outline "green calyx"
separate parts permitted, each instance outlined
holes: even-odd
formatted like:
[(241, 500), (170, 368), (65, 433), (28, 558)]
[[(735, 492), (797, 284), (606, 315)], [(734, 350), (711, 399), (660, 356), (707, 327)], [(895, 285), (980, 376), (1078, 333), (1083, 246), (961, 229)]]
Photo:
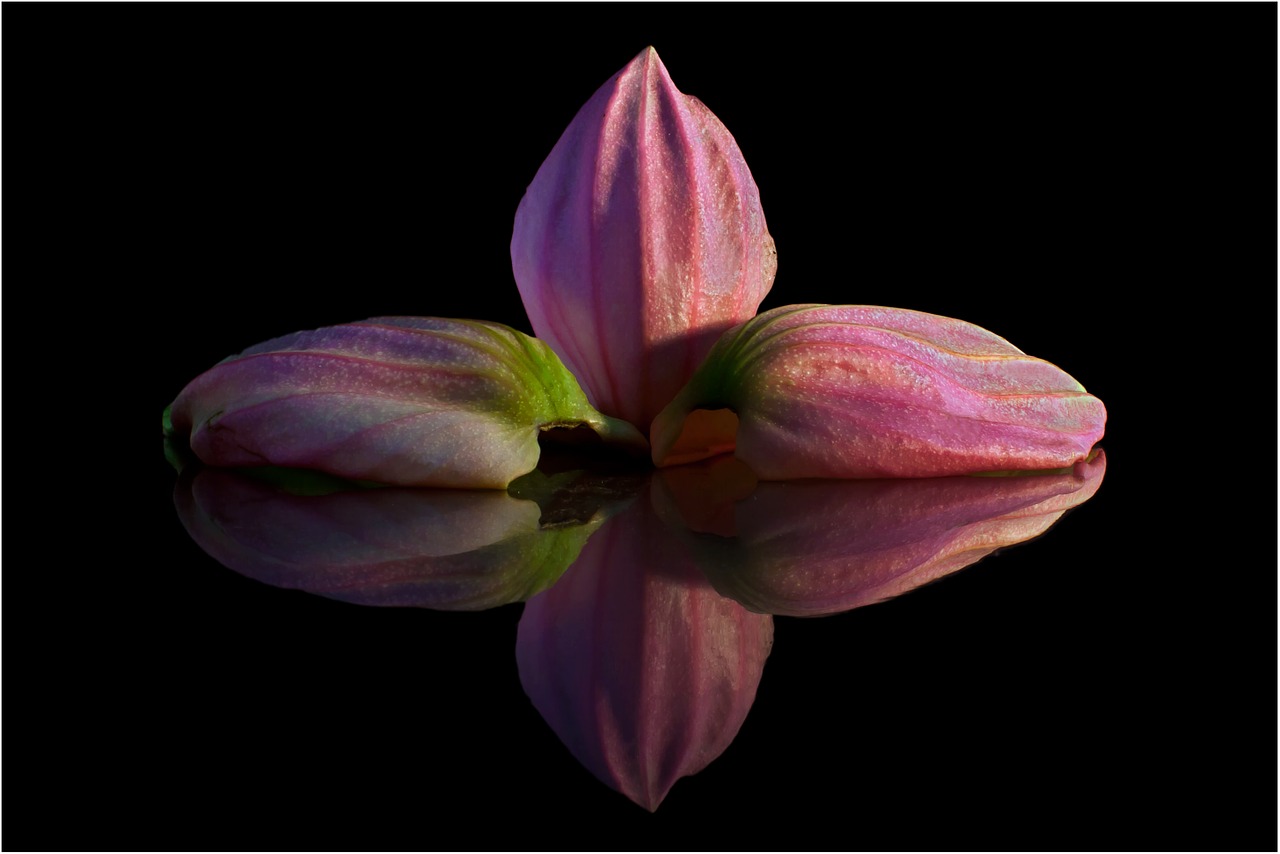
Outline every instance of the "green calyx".
[(508, 327), (486, 323), (478, 326), (486, 329), (510, 359), (511, 364), (523, 375), (527, 392), (515, 401), (518, 411), (512, 414), (522, 423), (533, 423), (542, 429), (587, 425), (606, 442), (642, 452), (649, 446), (645, 438), (630, 422), (604, 415), (593, 407), (574, 376), (547, 344)]

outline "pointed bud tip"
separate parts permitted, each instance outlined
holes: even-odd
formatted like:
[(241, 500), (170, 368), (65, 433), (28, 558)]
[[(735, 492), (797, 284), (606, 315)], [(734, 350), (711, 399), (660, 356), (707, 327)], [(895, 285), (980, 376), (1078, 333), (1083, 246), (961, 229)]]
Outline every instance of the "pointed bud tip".
[(628, 63), (617, 72), (614, 79), (620, 78), (631, 72), (638, 72), (643, 73), (649, 70), (660, 70), (665, 73), (665, 66), (654, 46), (649, 45), (636, 54)]
[(594, 407), (648, 431), (652, 420), (690, 378), (721, 332), (751, 318), (773, 283), (777, 265), (775, 244), (767, 229), (758, 191), (741, 151), (726, 127), (698, 100), (680, 92), (651, 44), (606, 82), (583, 105), (542, 164), (517, 208), (510, 246), (513, 274), (536, 336), (549, 345), (579, 381)]

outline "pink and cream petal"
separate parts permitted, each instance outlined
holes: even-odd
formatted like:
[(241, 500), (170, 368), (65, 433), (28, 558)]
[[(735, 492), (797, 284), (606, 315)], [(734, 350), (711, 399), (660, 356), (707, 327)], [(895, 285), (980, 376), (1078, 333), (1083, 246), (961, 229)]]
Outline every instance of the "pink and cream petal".
[[(1004, 470), (1055, 469), (1083, 460), (1103, 434), (1107, 412), (1100, 401), (1060, 368), (1022, 353), (1002, 338), (962, 321), (907, 310), (860, 306), (798, 306), (769, 311), (725, 334), (692, 380), (654, 422), (652, 429), (653, 460), (660, 465), (690, 461), (730, 445), (761, 479), (931, 477)], [(687, 418), (698, 411), (727, 409), (737, 414), (736, 436), (720, 435), (707, 440)]]
[(678, 91), (654, 49), (647, 48), (596, 92), (571, 122), (530, 184), (516, 214), (511, 247), (513, 271), (533, 327), (581, 381), (595, 408), (635, 423), (642, 431), (684, 384), (723, 331), (753, 316), (773, 282), (777, 256), (766, 226), (757, 189), (738, 146), (726, 128), (701, 102)]
[(278, 466), (314, 469), (348, 478), (403, 485), (463, 488), (501, 488), (536, 466), (540, 451), (537, 437), (545, 429), (585, 424), (608, 441), (634, 449), (643, 448), (645, 439), (627, 423), (603, 415), (591, 407), (575, 380), (547, 345), (499, 324), (431, 318), (381, 318), (275, 338), (222, 362), (189, 383), (170, 407), (171, 434), (185, 440), (203, 463), (220, 466)]

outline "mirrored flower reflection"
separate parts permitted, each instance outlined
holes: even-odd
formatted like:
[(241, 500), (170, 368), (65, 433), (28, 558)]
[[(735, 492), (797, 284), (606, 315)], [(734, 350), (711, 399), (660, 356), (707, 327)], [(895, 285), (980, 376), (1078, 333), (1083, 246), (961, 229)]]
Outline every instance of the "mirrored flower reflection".
[(742, 489), (749, 472), (740, 462), (722, 458), (702, 465), (664, 470), (655, 477), (654, 495), (661, 514), (718, 590), (757, 613), (809, 617), (839, 613), (893, 598), (970, 565), (996, 551), (1041, 536), (1069, 510), (1089, 500), (1099, 488), (1106, 471), (1106, 456), (1100, 449), (1089, 459), (1063, 471), (1033, 475), (907, 479), (764, 482), (752, 489)]
[(880, 602), (967, 566), (994, 551), (1041, 535), (1066, 512), (1093, 497), (1105, 473), (1105, 456), (1101, 454), (1062, 472), (1022, 476), (759, 484), (742, 462), (726, 457), (645, 477), (592, 475), (572, 470), (520, 479), (510, 492), (352, 488), (334, 481), (296, 480), (296, 473), (260, 472), (253, 475), (196, 466), (184, 472), (174, 496), (179, 512), (196, 542), (224, 565), (262, 581), (360, 604), (472, 610), (526, 601), (516, 636), (517, 664), (525, 693), (575, 758), (603, 782), (647, 809), (656, 809), (679, 778), (699, 772), (730, 746), (753, 702), (772, 641), (772, 615), (821, 616)]
[(722, 753), (734, 739), (752, 705), (774, 637), (771, 616), (752, 613), (733, 600), (718, 594), (653, 512), (646, 497), (590, 538), (575, 563), (556, 584), (526, 603), (517, 634), (516, 655), (521, 683), (534, 705), (577, 760), (603, 782), (650, 811), (656, 809), (679, 778), (699, 772)]
[(511, 491), (384, 488), (362, 488), (337, 480), (318, 480), (305, 472), (219, 469), (195, 465), (184, 471), (173, 497), (184, 527), (200, 547), (226, 567), (268, 584), (362, 605), (406, 606), (445, 610), (482, 610), (525, 600), (554, 583), (577, 556), (592, 533), (634, 499), (644, 480), (633, 477), (596, 478), (579, 471), (549, 476), (536, 472), (519, 480)]

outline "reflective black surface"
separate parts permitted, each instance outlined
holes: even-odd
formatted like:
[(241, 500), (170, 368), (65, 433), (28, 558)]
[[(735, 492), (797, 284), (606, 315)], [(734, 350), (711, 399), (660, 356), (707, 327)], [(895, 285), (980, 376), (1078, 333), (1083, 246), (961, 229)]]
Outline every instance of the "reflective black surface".
[[(4, 846), (8, 849), (464, 849), (1275, 850), (1276, 786), (1274, 7), (832, 7), (712, 6), (701, 24), (680, 7), (467, 8), (456, 26), (431, 7), (196, 10), (9, 8), (9, 86), (5, 465)], [(656, 44), (677, 86), (703, 100), (734, 133), (755, 176), (779, 255), (779, 278), (764, 307), (815, 301), (894, 305), (968, 319), (1065, 368), (1108, 405), (1107, 473), (1096, 494), (1038, 537), (894, 599), (819, 618), (773, 616), (773, 645), (741, 730), (702, 772), (677, 782), (654, 814), (603, 784), (573, 755), (526, 692), (518, 657), (523, 604), (468, 611), (362, 605), (279, 586), (226, 567), (187, 532), (174, 497), (179, 478), (159, 453), (158, 414), (188, 380), (226, 355), (277, 334), (384, 314), (434, 314), (524, 323), (507, 256), (511, 219), (525, 185), (581, 102), (646, 43)], [(774, 598), (761, 565), (749, 596)], [(643, 504), (664, 527), (681, 505), (663, 506)], [(586, 14), (595, 24), (589, 39), (568, 26)]]
[(353, 487), (309, 472), (215, 469), (186, 463), (174, 494), (179, 516), (194, 540), (222, 565), (272, 585), (305, 591), (355, 604), (474, 611), (524, 602), (515, 648), (521, 684), (531, 701), (573, 755), (604, 784), (654, 812), (680, 778), (701, 772), (731, 744), (753, 703), (775, 635), (772, 616), (826, 616), (887, 600), (951, 574), (999, 550), (1034, 539), (1097, 492), (1106, 471), (1105, 453), (1064, 471), (1037, 475), (877, 481), (801, 481), (757, 484), (751, 470), (731, 456), (656, 472), (601, 473), (590, 469), (598, 460), (561, 456), (558, 471), (534, 471), (505, 492)]

